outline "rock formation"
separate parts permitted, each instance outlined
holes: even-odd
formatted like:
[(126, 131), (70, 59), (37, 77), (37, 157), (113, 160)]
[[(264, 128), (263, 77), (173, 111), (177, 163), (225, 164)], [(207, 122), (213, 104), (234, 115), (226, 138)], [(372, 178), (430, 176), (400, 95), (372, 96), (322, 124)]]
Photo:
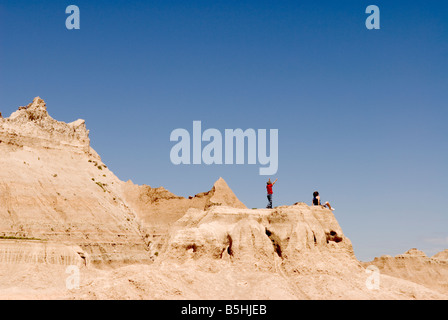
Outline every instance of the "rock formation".
[(66, 149), (70, 147), (73, 149), (80, 149), (82, 152), (89, 153), (90, 142), (84, 120), (78, 120), (68, 124), (54, 120), (48, 113), (46, 108), (46, 104), (40, 97), (35, 97), (33, 102), (24, 107), (20, 107), (16, 112), (12, 113), (10, 117), (5, 119), (1, 118), (0, 127), (0, 138), (3, 143), (20, 148), (24, 146), (36, 148)]
[(187, 198), (177, 196), (162, 187), (154, 188), (145, 185), (141, 186), (135, 185), (130, 181), (123, 185), (123, 190), (124, 198), (129, 205), (136, 213), (149, 233), (149, 239), (153, 253), (158, 252), (166, 239), (170, 227), (179, 219), (191, 208), (203, 210), (213, 206), (228, 206), (238, 208), (246, 208), (246, 206), (240, 201), (222, 178), (219, 178), (215, 183), (210, 191), (197, 194), (193, 197)]
[(300, 203), (292, 206), (283, 206), (272, 209), (247, 209), (224, 206), (213, 206), (206, 209), (191, 209), (172, 226), (156, 260), (150, 265), (133, 265), (117, 269), (112, 272), (102, 273), (78, 291), (68, 297), (76, 299), (253, 299), (446, 299), (446, 295), (416, 283), (381, 273), (379, 289), (369, 289), (366, 284), (369, 274), (361, 263), (354, 256), (350, 240), (344, 235), (332, 212), (328, 210)]
[(174, 259), (180, 263), (185, 260), (185, 256), (190, 256), (194, 259), (227, 259), (237, 264), (241, 264), (248, 268), (253, 267), (260, 269), (274, 270), (276, 258), (286, 262), (299, 262), (311, 268), (316, 267), (312, 263), (308, 263), (307, 259), (316, 259), (337, 257), (345, 262), (349, 261), (357, 267), (359, 265), (355, 258), (350, 240), (343, 235), (342, 231), (333, 214), (328, 210), (300, 203), (293, 206), (283, 206), (272, 209), (239, 209), (222, 206), (217, 206), (204, 210), (191, 209), (181, 218), (174, 225), (170, 230), (170, 235), (163, 252), (164, 257)]
[(402, 254), (393, 257), (389, 255), (384, 255), (369, 262), (364, 263), (365, 266), (372, 265), (377, 266), (382, 273), (395, 277), (411, 281), (422, 285), (430, 289), (432, 289), (444, 294), (448, 295), (448, 249), (440, 252), (429, 258), (424, 252), (414, 248)]
[(446, 249), (432, 256), (431, 258), (436, 260), (443, 261), (447, 261), (448, 263), (448, 249)]
[[(31, 104), (21, 107), (8, 118), (0, 118), (0, 252), (0, 299), (29, 298), (58, 299), (447, 299), (447, 251), (429, 258), (416, 249), (394, 258), (386, 256), (365, 264), (356, 260), (351, 243), (330, 210), (301, 203), (269, 209), (249, 209), (238, 199), (224, 180), (219, 178), (210, 190), (188, 198), (180, 197), (161, 187), (140, 186), (119, 180), (90, 146), (89, 134), (83, 119), (67, 124), (50, 118), (43, 99), (35, 98)], [(381, 271), (381, 290), (371, 290), (366, 285), (366, 266), (375, 264)], [(80, 288), (74, 291), (66, 287), (67, 266), (77, 266), (82, 272)]]
[[(1, 259), (23, 261), (36, 259), (40, 261), (43, 257), (36, 257), (40, 251), (48, 262), (61, 262), (69, 265), (76, 257), (79, 263), (85, 264), (87, 258), (91, 263), (104, 262), (143, 261), (148, 259), (146, 246), (141, 228), (134, 214), (120, 199), (118, 191), (121, 183), (103, 163), (91, 146), (84, 120), (80, 120), (67, 124), (52, 119), (47, 112), (45, 102), (39, 98), (35, 98), (33, 102), (26, 107), (21, 107), (8, 118), (0, 119), (0, 194), (0, 237), (11, 241), (0, 241), (0, 251), (5, 255)], [(60, 252), (60, 257), (49, 258), (48, 251)], [(66, 243), (65, 249), (60, 247)]]
[[(161, 187), (154, 189), (147, 186), (138, 186), (120, 181), (101, 160), (99, 156), (90, 146), (89, 133), (82, 119), (68, 124), (54, 120), (48, 113), (45, 102), (38, 97), (25, 107), (21, 107), (8, 118), (0, 119), (0, 204), (0, 237), (11, 241), (0, 243), (0, 251), (6, 255), (0, 260), (39, 261), (38, 252), (47, 257), (47, 262), (56, 261), (70, 264), (77, 258), (78, 264), (93, 263), (108, 263), (151, 262), (154, 258), (149, 250), (154, 247), (153, 239), (167, 232), (166, 227), (182, 216), (190, 207), (203, 209), (212, 205), (226, 204), (238, 207), (244, 207), (221, 178), (210, 191), (189, 199), (178, 197)], [(51, 258), (44, 254), (50, 250), (61, 253), (60, 257)], [(61, 243), (68, 245), (61, 251)]]

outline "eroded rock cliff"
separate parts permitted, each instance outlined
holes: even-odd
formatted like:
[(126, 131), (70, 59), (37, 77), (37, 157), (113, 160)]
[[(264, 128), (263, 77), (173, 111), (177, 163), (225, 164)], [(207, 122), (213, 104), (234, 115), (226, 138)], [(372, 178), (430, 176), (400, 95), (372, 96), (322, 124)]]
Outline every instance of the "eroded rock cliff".
[[(8, 118), (0, 118), (0, 241), (0, 299), (29, 298), (62, 299), (446, 299), (446, 282), (434, 279), (446, 279), (447, 253), (443, 252), (430, 259), (416, 249), (394, 258), (386, 256), (372, 261), (381, 272), (379, 288), (371, 290), (366, 284), (369, 275), (365, 268), (370, 264), (362, 264), (354, 256), (351, 242), (344, 234), (334, 214), (330, 210), (301, 203), (269, 209), (249, 209), (238, 199), (224, 180), (220, 177), (209, 191), (187, 198), (177, 196), (162, 187), (139, 186), (119, 180), (90, 146), (89, 134), (83, 119), (67, 124), (50, 118), (43, 99), (37, 98), (28, 106), (21, 107)], [(66, 288), (66, 265), (81, 268), (80, 288), (74, 291)]]

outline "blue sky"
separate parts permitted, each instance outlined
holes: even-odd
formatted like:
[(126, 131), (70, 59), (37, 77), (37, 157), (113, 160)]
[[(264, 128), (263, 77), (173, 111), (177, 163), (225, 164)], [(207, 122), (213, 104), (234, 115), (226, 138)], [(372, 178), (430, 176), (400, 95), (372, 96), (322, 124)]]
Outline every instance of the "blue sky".
[[(259, 165), (175, 166), (170, 162), (170, 132), (178, 127), (192, 131), (193, 120), (200, 120), (204, 129), (279, 129), (279, 159), (278, 182), (274, 188), (274, 205), (290, 204), (300, 201), (310, 203), (313, 191), (319, 190), (323, 199), (333, 204), (336, 216), (346, 235), (352, 240), (357, 257), (365, 261), (384, 254), (396, 255), (416, 246), (430, 255), (448, 247), (447, 183), (448, 19), (448, 3), (444, 1), (243, 1), (9, 1), (1, 0), (0, 5), (0, 111), (6, 116), (39, 95), (46, 101), (49, 112), (55, 119), (68, 122), (81, 118), (86, 120), (93, 146), (108, 166), (121, 179), (155, 187), (162, 186), (179, 195), (188, 196), (210, 189), (215, 180), (222, 176), (242, 201), (250, 208), (266, 206), (265, 177), (258, 174)], [(65, 7), (77, 4), (81, 13), (81, 30), (65, 29)], [(381, 30), (367, 30), (365, 8), (373, 3), (381, 9)]]

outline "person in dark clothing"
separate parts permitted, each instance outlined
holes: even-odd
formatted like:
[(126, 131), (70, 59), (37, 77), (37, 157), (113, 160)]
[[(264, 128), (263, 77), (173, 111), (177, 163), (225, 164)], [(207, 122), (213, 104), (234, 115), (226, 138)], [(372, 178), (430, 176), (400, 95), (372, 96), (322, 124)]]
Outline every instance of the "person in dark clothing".
[(322, 205), (321, 203), (320, 196), (318, 191), (315, 191), (313, 194), (313, 201), (312, 201), (314, 206), (318, 206), (319, 205), (323, 207), (326, 207), (333, 211), (336, 210), (328, 203), (330, 202), (324, 202), (326, 203)]
[(270, 179), (269, 180), (267, 183), (267, 187), (266, 185), (267, 192), (268, 204), (266, 208), (272, 209), (272, 199), (273, 193), (272, 188), (277, 181), (279, 179), (277, 179), (272, 183)]

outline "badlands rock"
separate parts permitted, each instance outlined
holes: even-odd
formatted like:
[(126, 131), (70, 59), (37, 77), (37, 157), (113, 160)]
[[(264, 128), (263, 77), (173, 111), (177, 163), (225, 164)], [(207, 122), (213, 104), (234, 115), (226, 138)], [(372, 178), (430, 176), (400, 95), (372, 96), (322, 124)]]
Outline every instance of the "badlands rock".
[(35, 264), (40, 263), (44, 264), (67, 265), (65, 266), (74, 265), (80, 267), (86, 266), (90, 261), (90, 257), (79, 246), (73, 245), (68, 245), (60, 243), (49, 243), (40, 241), (22, 240), (2, 240), (0, 247), (0, 263), (15, 264)]
[[(80, 120), (67, 124), (54, 120), (48, 115), (45, 103), (38, 97), (31, 104), (15, 112), (8, 118), (0, 119), (0, 190), (0, 239), (7, 239), (16, 241), (0, 241), (0, 261), (45, 261), (51, 263), (82, 263), (86, 259), (93, 263), (102, 263), (140, 261), (150, 261), (144, 237), (145, 233), (135, 215), (121, 199), (121, 181), (102, 163), (100, 158), (91, 147), (84, 121)], [(51, 258), (45, 254), (51, 251), (55, 257)], [(81, 249), (73, 250), (73, 246)]]
[(5, 144), (19, 148), (23, 148), (24, 146), (38, 148), (48, 148), (64, 150), (71, 149), (78, 149), (82, 152), (88, 153), (90, 148), (90, 141), (84, 120), (78, 120), (68, 124), (57, 121), (50, 117), (47, 111), (45, 102), (37, 96), (34, 101), (25, 107), (21, 107), (9, 117), (0, 121), (0, 140)]
[(441, 261), (445, 261), (448, 262), (448, 249), (445, 249), (445, 250), (438, 253), (432, 256), (431, 258), (437, 260)]
[[(68, 124), (54, 120), (48, 113), (45, 102), (37, 96), (28, 106), (21, 107), (8, 118), (0, 119), (0, 214), (0, 239), (17, 240), (13, 243), (0, 240), (0, 254), (5, 254), (3, 261), (37, 261), (58, 262), (77, 261), (82, 263), (85, 256), (89, 263), (114, 263), (151, 262), (154, 258), (150, 251), (157, 252), (157, 239), (164, 239), (168, 226), (181, 217), (190, 208), (201, 208), (224, 204), (240, 207), (244, 206), (221, 178), (210, 191), (189, 199), (178, 197), (161, 187), (154, 189), (147, 186), (138, 186), (120, 181), (101, 160), (99, 156), (90, 146), (89, 133), (82, 119)], [(43, 258), (50, 249), (61, 253), (59, 258), (49, 259)], [(83, 252), (74, 252), (71, 246), (79, 246)], [(67, 245), (61, 252), (61, 245)], [(68, 259), (68, 252), (74, 256)]]
[(382, 256), (364, 264), (366, 266), (373, 265), (379, 268), (380, 272), (395, 277), (411, 281), (422, 285), (430, 289), (435, 290), (441, 293), (448, 295), (448, 260), (442, 258), (446, 257), (446, 250), (439, 253), (430, 258), (423, 252), (414, 248), (403, 254), (398, 255), (394, 257), (390, 256)]
[(215, 206), (228, 206), (238, 208), (246, 208), (246, 206), (237, 198), (224, 179), (219, 178), (215, 183), (210, 191), (197, 194), (193, 197), (187, 198), (177, 196), (162, 187), (156, 188), (152, 188), (146, 185), (138, 186), (129, 181), (122, 186), (124, 198), (128, 204), (141, 220), (143, 225), (149, 233), (148, 237), (152, 254), (158, 252), (165, 241), (171, 227), (176, 221), (185, 215), (187, 211), (191, 208), (202, 210)]
[(283, 206), (271, 210), (265, 209), (254, 210), (215, 206), (203, 210), (191, 208), (170, 230), (166, 242), (154, 263), (150, 265), (132, 265), (99, 274), (79, 291), (70, 293), (69, 298), (78, 299), (262, 299), (446, 299), (446, 295), (409, 281), (381, 274), (379, 288), (370, 290), (366, 284), (370, 275), (354, 256), (350, 240), (345, 236), (331, 211), (317, 207), (310, 207), (304, 204), (297, 204), (293, 206)]
[[(350, 240), (344, 234), (333, 213), (320, 207), (310, 207), (303, 203), (271, 209), (246, 209), (222, 178), (208, 191), (189, 198), (178, 197), (162, 187), (139, 186), (119, 180), (91, 147), (87, 129), (82, 119), (68, 124), (54, 120), (48, 115), (45, 102), (37, 97), (31, 104), (21, 107), (8, 118), (0, 118), (0, 252), (0, 299), (446, 299), (446, 252), (429, 258), (415, 249), (397, 257), (383, 257), (371, 262), (381, 269), (380, 288), (371, 290), (366, 284), (369, 276), (363, 264), (356, 260)], [(72, 290), (66, 287), (68, 265), (77, 265), (81, 269), (80, 289)]]
[(340, 227), (333, 214), (328, 210), (317, 207), (311, 207), (301, 203), (293, 206), (284, 206), (273, 209), (240, 209), (222, 206), (217, 206), (204, 210), (191, 209), (171, 228), (169, 238), (163, 250), (162, 257), (174, 259), (180, 263), (185, 260), (185, 256), (190, 256), (194, 259), (226, 259), (249, 268), (254, 267), (260, 269), (271, 270), (275, 268), (276, 258), (286, 262), (294, 261), (294, 265), (300, 264), (307, 268), (320, 267), (312, 263), (308, 263), (307, 259), (316, 260), (337, 258), (357, 268), (359, 264), (355, 258), (350, 240), (344, 236)]

